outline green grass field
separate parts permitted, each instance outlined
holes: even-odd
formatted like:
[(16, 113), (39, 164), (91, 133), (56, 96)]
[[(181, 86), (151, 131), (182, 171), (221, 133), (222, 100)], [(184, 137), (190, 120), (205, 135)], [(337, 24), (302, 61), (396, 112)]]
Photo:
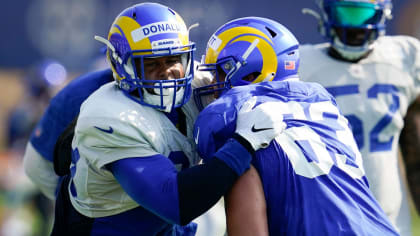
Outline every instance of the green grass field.
[(412, 218), (412, 235), (415, 236), (420, 236), (420, 219), (419, 215), (418, 215), (413, 207), (411, 208)]

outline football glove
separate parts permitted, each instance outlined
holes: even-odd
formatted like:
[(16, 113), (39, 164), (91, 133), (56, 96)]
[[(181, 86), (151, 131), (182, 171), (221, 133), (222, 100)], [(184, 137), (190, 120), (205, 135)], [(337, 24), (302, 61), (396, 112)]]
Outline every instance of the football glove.
[(286, 125), (283, 121), (283, 115), (279, 111), (277, 105), (280, 103), (272, 102), (266, 102), (259, 105), (253, 108), (256, 103), (257, 98), (254, 96), (247, 101), (243, 105), (239, 111), (238, 114), (235, 133), (237, 134), (249, 142), (255, 152), (256, 151), (261, 148), (265, 148), (269, 146), (269, 143), (285, 129)]
[(213, 78), (212, 74), (208, 71), (201, 71), (197, 69), (200, 64), (198, 61), (194, 61), (194, 78), (192, 82), (192, 86), (193, 88), (197, 88), (201, 87), (206, 86), (212, 83)]

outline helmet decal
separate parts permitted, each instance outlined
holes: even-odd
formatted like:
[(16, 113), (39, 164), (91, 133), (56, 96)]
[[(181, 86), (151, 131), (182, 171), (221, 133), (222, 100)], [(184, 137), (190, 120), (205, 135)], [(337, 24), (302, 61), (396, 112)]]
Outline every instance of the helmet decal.
[[(198, 69), (204, 71), (211, 71), (215, 77), (214, 84), (198, 88), (194, 90), (194, 98), (200, 110), (203, 105), (201, 101), (205, 96), (208, 101), (208, 95), (212, 93), (220, 94), (234, 86), (239, 86), (254, 83), (276, 80), (283, 80), (292, 77), (296, 77), (299, 63), (298, 42), (290, 31), (280, 24), (269, 19), (258, 17), (246, 17), (234, 20), (227, 23), (220, 27), (211, 37), (207, 45), (206, 52)], [(223, 81), (220, 77), (220, 73), (225, 74)], [(252, 81), (248, 78), (252, 74)], [(286, 67), (284, 61), (288, 61)]]

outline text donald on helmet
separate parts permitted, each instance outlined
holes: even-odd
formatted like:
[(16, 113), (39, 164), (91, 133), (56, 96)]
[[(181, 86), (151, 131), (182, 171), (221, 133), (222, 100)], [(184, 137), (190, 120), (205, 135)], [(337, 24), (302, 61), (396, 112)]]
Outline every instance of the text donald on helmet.
[(168, 21), (164, 22), (158, 22), (147, 25), (144, 26), (132, 31), (131, 34), (132, 37), (134, 42), (137, 42), (147, 37), (164, 33), (184, 33), (188, 30), (185, 27), (177, 22), (171, 22)]

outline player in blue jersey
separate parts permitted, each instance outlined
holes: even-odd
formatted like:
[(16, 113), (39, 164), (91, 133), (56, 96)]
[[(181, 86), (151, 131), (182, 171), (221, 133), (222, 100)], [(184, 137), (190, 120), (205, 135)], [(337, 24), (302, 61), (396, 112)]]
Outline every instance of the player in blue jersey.
[[(115, 82), (105, 84), (89, 96), (82, 104), (77, 120), (72, 141), (72, 150), (70, 172), (64, 179), (57, 197), (55, 221), (52, 235), (194, 235), (196, 227), (191, 221), (206, 211), (220, 199), (244, 171), (250, 167), (251, 156), (250, 152), (267, 145), (279, 132), (278, 122), (267, 116), (263, 124), (264, 130), (255, 134), (249, 131), (254, 124), (255, 119), (249, 119), (257, 114), (264, 117), (267, 111), (259, 107), (244, 106), (237, 120), (237, 136), (226, 141), (222, 148), (215, 153), (213, 160), (203, 165), (196, 165), (199, 160), (195, 147), (192, 134), (194, 122), (198, 112), (193, 101), (189, 99), (192, 92), (194, 43), (189, 41), (188, 31), (182, 19), (174, 10), (157, 3), (141, 3), (125, 9), (117, 16), (112, 25), (107, 39), (100, 37), (95, 38), (107, 45), (107, 55)], [(62, 135), (57, 144), (56, 154), (54, 158), (68, 155), (65, 146), (61, 146), (67, 135)]]
[(32, 133), (29, 141), (26, 147), (24, 158), (24, 163), (25, 173), (42, 192), (46, 196), (51, 199), (55, 198), (59, 176), (54, 172), (53, 161), (54, 146), (59, 136), (65, 129), (77, 116), (79, 112), (80, 106), (87, 97), (101, 86), (114, 80), (113, 79), (111, 69), (89, 73), (73, 80), (56, 95), (52, 98), (48, 107)]
[[(364, 172), (362, 160), (347, 120), (340, 112), (334, 99), (320, 84), (300, 82), (298, 77), (299, 59), (298, 42), (289, 30), (277, 22), (265, 18), (247, 17), (233, 20), (220, 27), (211, 37), (200, 69), (212, 71), (215, 76), (213, 84), (195, 90), (195, 101), (203, 106), (202, 98), (213, 94), (217, 99), (209, 104), (199, 115), (195, 124), (194, 134), (200, 156), (206, 161), (211, 161), (215, 152), (230, 138), (235, 137), (236, 122), (245, 101), (255, 97), (257, 106), (266, 109), (277, 120), (281, 117), (283, 130), (268, 147), (255, 152), (252, 162), (253, 168), (239, 179), (227, 196), (227, 222), (229, 235), (319, 235), (398, 235), (369, 189)], [(256, 123), (249, 132), (257, 133), (263, 131), (264, 127)]]
[(301, 80), (320, 83), (334, 96), (342, 112), (349, 121), (363, 159), (364, 166), (371, 189), (375, 197), (401, 235), (406, 236), (411, 235), (411, 221), (409, 203), (409, 193), (405, 185), (404, 167), (399, 160), (399, 146), (404, 158), (409, 187), (412, 192), (415, 205), (420, 209), (420, 181), (418, 168), (420, 161), (419, 119), (420, 91), (420, 43), (418, 39), (407, 36), (385, 36), (386, 23), (392, 16), (392, 0), (318, 0), (319, 13), (307, 9), (305, 10), (318, 18), (318, 25), (321, 33), (328, 42), (314, 45), (303, 45), (300, 50), (302, 62), (300, 68)]

